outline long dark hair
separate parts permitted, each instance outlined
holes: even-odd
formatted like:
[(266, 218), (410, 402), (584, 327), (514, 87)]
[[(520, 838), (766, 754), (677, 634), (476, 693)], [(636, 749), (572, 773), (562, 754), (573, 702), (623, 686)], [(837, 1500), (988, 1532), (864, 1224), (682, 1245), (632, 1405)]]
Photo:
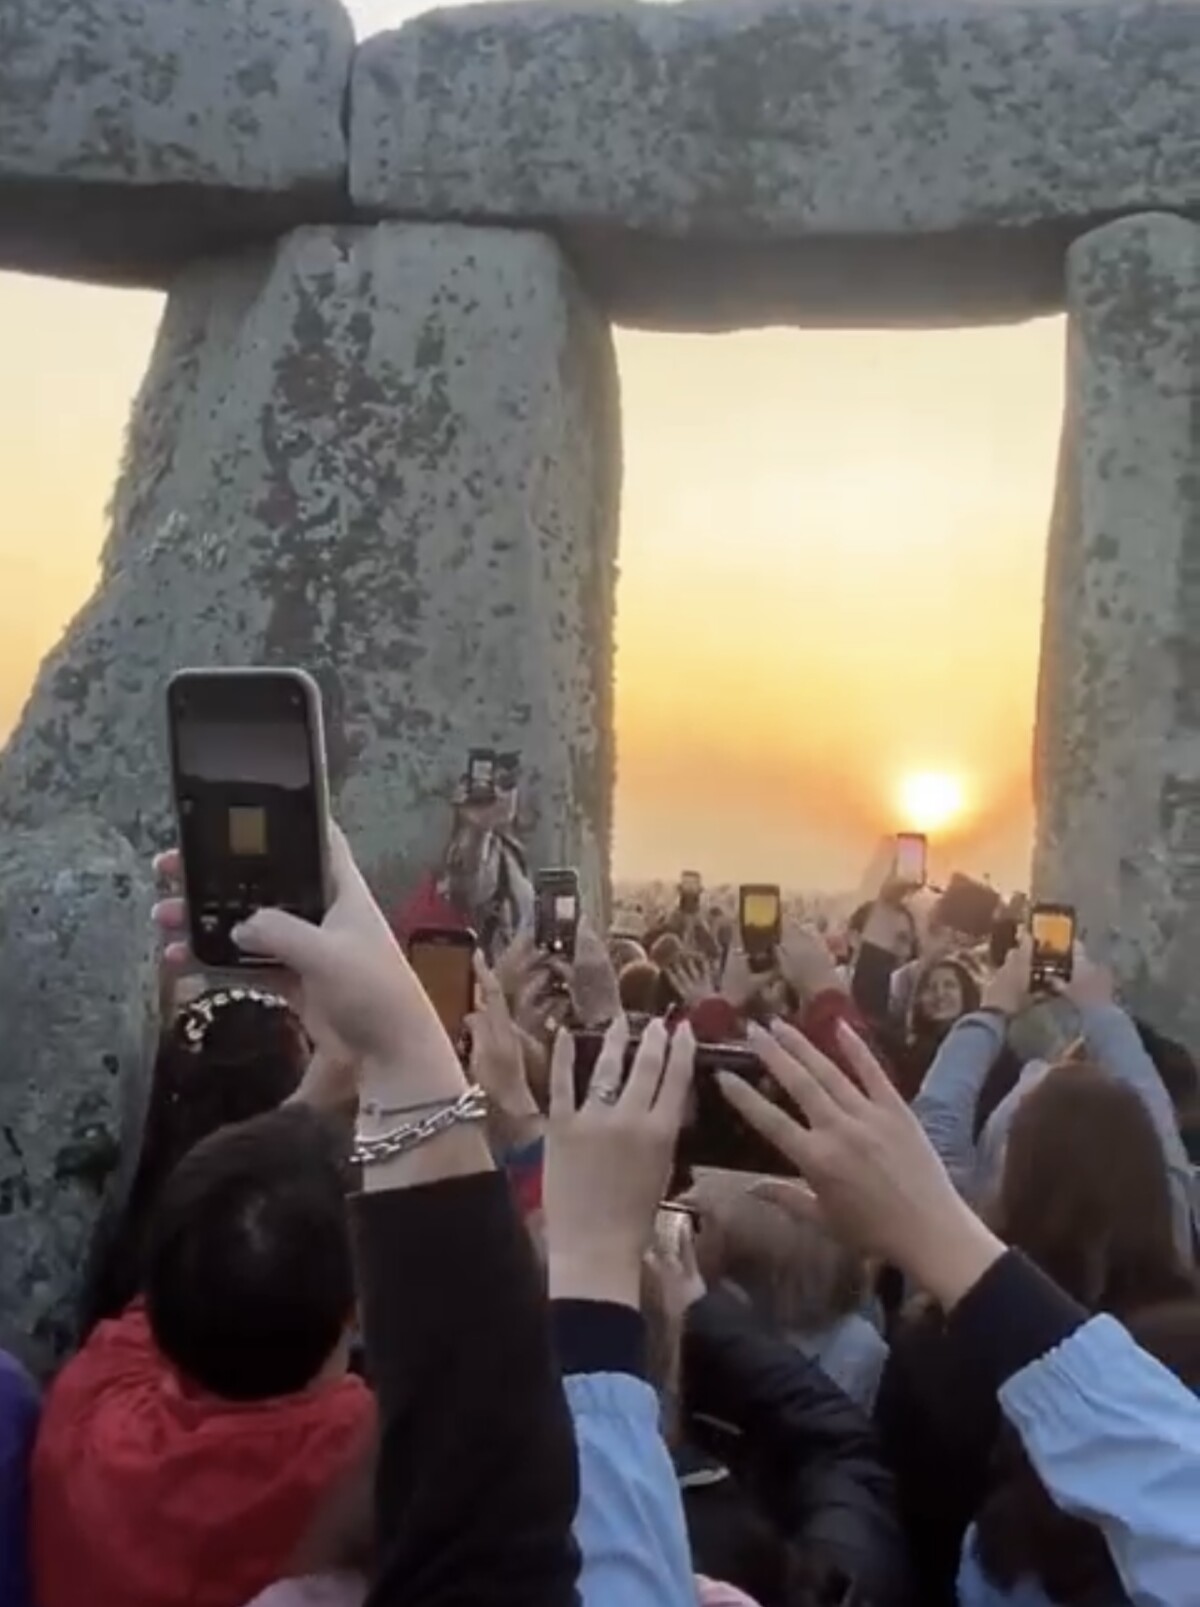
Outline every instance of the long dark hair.
[[(1087, 1607), (1090, 1603), (1124, 1600), (1124, 1591), (1103, 1538), (1096, 1526), (1063, 1513), (1054, 1504), (1023, 1452), (1014, 1430), (1005, 1429), (996, 1456), (997, 1485), (978, 1515), (975, 1548), (985, 1575), (995, 1584), (1010, 1591), (1021, 1579), (1032, 1578), (1059, 1607)], [(1200, 1387), (1200, 1301), (1190, 1300), (1151, 1307), (1129, 1319), (1128, 1326), (1136, 1341), (1194, 1391)]]
[(1161, 1141), (1139, 1094), (1092, 1064), (1055, 1066), (1019, 1104), (1011, 1125), (993, 1225), (1006, 1241), (1022, 1251), (1088, 1310), (1122, 1313), (1164, 1301), (1192, 1298), (1198, 1284), (1183, 1262), (1175, 1241), (1171, 1192)]
[(145, 1225), (165, 1181), (176, 1165), (196, 1144), (220, 1128), (276, 1108), (296, 1090), (312, 1051), (298, 1016), (280, 998), (246, 987), (209, 989), (181, 1011), (160, 1038), (138, 1164), (127, 1203), (94, 1279), (85, 1327), (120, 1312), (138, 1292)]

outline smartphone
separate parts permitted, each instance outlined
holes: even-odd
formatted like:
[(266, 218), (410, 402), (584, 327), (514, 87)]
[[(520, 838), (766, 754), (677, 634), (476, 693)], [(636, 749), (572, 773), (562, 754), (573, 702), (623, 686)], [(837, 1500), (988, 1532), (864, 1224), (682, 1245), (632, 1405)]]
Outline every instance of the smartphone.
[(679, 887), (679, 908), (683, 913), (692, 914), (698, 913), (703, 889), (703, 880), (698, 872), (685, 870), (681, 873)]
[[(694, 1077), (688, 1110), (681, 1128), (672, 1171), (671, 1192), (685, 1189), (694, 1170), (710, 1168), (772, 1176), (794, 1177), (797, 1169), (731, 1106), (721, 1093), (715, 1076), (719, 1071), (741, 1077), (795, 1118), (803, 1120), (751, 1048), (741, 1043), (697, 1044)], [(574, 1033), (575, 1051), (574, 1081), (577, 1105), (584, 1102), (603, 1042), (603, 1032), (580, 1029)], [(628, 1076), (639, 1046), (640, 1033), (627, 1044), (623, 1075)]]
[(1051, 980), (1067, 982), (1072, 978), (1076, 935), (1076, 915), (1073, 907), (1065, 904), (1040, 903), (1033, 906), (1030, 916), (1030, 931), (1032, 940), (1031, 983), (1035, 989), (1045, 989)]
[(312, 678), (300, 669), (185, 669), (172, 676), (167, 689), (168, 732), (171, 776), (193, 953), (203, 968), (226, 969), (270, 964), (244, 955), (232, 941), (231, 931), (260, 907), (279, 907), (315, 924), (321, 922), (329, 903), (329, 795), (320, 691)]
[(771, 969), (782, 934), (782, 909), (780, 889), (777, 885), (756, 884), (742, 886), (739, 890), (739, 923), (742, 946), (753, 971), (766, 971)]
[(553, 958), (573, 962), (581, 908), (578, 872), (572, 868), (540, 870), (535, 877), (535, 942), (538, 950)]
[(475, 1006), (474, 955), (478, 945), (477, 935), (471, 930), (431, 927), (422, 927), (413, 932), (407, 946), (409, 963), (433, 1005), (451, 1041), (457, 1045), (463, 1036), (466, 1019)]
[(492, 802), (496, 791), (496, 755), (493, 749), (472, 749), (468, 757), (467, 780), (467, 802), (478, 804)]
[(924, 834), (912, 833), (899, 833), (895, 840), (894, 876), (897, 881), (913, 886), (923, 887), (927, 882), (928, 852), (927, 838)]

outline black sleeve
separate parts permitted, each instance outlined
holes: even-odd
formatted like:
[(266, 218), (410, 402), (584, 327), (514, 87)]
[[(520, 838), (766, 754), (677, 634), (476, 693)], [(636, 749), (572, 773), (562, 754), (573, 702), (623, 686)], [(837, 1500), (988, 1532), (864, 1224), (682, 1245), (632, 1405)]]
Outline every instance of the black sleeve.
[(806, 1569), (844, 1580), (853, 1600), (879, 1607), (897, 1607), (910, 1601), (908, 1553), (895, 1508), (891, 1479), (883, 1467), (870, 1422), (815, 1364), (788, 1343), (763, 1332), (751, 1310), (724, 1292), (713, 1291), (690, 1309), (683, 1348), (683, 1399), (689, 1434), (708, 1451), (720, 1456), (760, 1510), (797, 1552)]
[(896, 967), (895, 957), (891, 952), (876, 945), (865, 942), (860, 945), (855, 961), (851, 984), (851, 992), (854, 1002), (867, 1020), (876, 1025), (887, 1024), (891, 1014), (891, 979)]
[(367, 1351), (379, 1398), (381, 1445), (375, 1497), (379, 1563), (367, 1607), (575, 1607), (578, 1557), (571, 1530), (578, 1499), (577, 1462), (572, 1425), (552, 1349), (548, 1311), (531, 1243), (514, 1210), (504, 1174), (487, 1173), (411, 1188), (359, 1195), (353, 1204)]
[(1018, 1253), (1011, 1251), (996, 1262), (947, 1319), (933, 1308), (899, 1328), (877, 1392), (875, 1417), (885, 1458), (895, 1477), (900, 1512), (912, 1549), (923, 1603), (928, 1607), (953, 1607), (963, 1538), (989, 1488), (991, 1466), (1001, 1419), (996, 1393), (1006, 1379), (1069, 1336), (1087, 1315)]

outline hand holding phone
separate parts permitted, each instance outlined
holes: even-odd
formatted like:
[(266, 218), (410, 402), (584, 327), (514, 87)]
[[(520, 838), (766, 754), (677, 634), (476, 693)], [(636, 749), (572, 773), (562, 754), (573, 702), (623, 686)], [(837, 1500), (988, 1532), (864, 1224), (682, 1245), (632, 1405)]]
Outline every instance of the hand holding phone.
[(230, 933), (260, 908), (279, 908), (318, 925), (330, 900), (329, 849), (329, 796), (320, 695), (314, 680), (299, 669), (185, 669), (172, 677), (167, 690), (169, 751), (192, 952), (203, 967), (222, 970), (270, 963), (242, 953)]

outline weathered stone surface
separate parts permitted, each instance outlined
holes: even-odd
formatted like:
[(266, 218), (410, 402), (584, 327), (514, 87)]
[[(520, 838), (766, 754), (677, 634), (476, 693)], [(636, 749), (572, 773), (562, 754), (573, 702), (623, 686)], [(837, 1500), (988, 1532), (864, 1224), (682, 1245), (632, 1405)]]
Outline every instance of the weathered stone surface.
[(987, 5), (941, 0), (703, 0), (675, 5), (596, 1), (550, 6), (528, 2), (433, 12), (365, 43), (355, 57), (351, 103), (351, 192), (356, 203), (388, 214), (561, 227), (591, 287), (619, 318), (665, 327), (728, 327), (776, 322), (933, 323), (1023, 316), (1061, 304), (1063, 245), (1080, 230), (1123, 211), (1200, 208), (1200, 6), (1144, 0), (1021, 0)]
[(1090, 946), (1114, 963), (1132, 1002), (1163, 1029), (1175, 1028), (1200, 1043), (1200, 995), (1195, 984), (1200, 948), (1200, 468), (1195, 400), (1200, 386), (1200, 228), (1173, 217), (1146, 216), (1115, 223), (1075, 243), (1068, 260), (1069, 334), (1068, 408), (1048, 563), (1037, 743), (1038, 827), (1034, 877), (1041, 896), (1069, 898), (1080, 907)]
[(71, 1340), (94, 1234), (132, 1172), (140, 1137), (152, 1058), (156, 988), (149, 914), (152, 892), (149, 868), (117, 834), (86, 817), (74, 817), (37, 830), (0, 835), (0, 1020), (5, 1035), (0, 1077), (0, 1343), (41, 1371), (61, 1357)]
[(169, 828), (163, 721), (165, 677), (182, 664), (293, 663), (309, 667), (323, 686), (336, 806), (378, 887), (391, 896), (439, 853), (451, 820), (446, 802), (472, 744), (523, 749), (532, 820), (523, 831), (537, 861), (576, 863), (596, 891), (607, 867), (612, 779), (611, 638), (619, 467), (617, 382), (609, 329), (584, 299), (555, 245), (537, 234), (391, 225), (298, 231), (273, 251), (200, 266), (177, 282), (132, 424), (99, 590), (46, 663), (0, 768), (0, 818), (28, 822), (87, 804), (141, 846), (161, 841)]
[(343, 113), (353, 47), (352, 23), (338, 0), (69, 0), (5, 0), (0, 12), (0, 267), (136, 282), (163, 282), (176, 265), (245, 240), (261, 241), (298, 223), (334, 218), (345, 213), (346, 154)]

